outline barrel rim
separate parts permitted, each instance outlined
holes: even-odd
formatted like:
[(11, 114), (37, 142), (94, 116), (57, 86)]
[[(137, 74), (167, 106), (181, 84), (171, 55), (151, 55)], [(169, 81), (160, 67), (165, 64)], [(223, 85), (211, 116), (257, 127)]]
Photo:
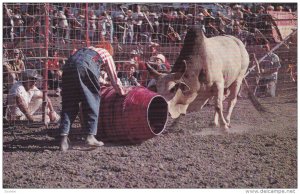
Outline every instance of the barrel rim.
[[(163, 134), (161, 133), (165, 130), (168, 120), (168, 105), (166, 100), (163, 96), (159, 95), (156, 95), (152, 97), (147, 106), (147, 123), (150, 130), (153, 135), (157, 136), (161, 134)], [(156, 98), (159, 97), (163, 98), (167, 106), (166, 116), (166, 120), (164, 125), (162, 129), (159, 133), (154, 133), (154, 130), (153, 132), (151, 125), (150, 127), (149, 114), (149, 109), (152, 102), (155, 98)]]

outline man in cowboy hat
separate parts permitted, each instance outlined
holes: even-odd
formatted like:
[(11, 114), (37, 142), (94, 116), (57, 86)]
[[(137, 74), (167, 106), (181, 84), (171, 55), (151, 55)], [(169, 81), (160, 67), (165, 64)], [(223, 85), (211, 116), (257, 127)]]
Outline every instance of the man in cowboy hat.
[[(42, 114), (35, 114), (42, 104), (43, 100), (43, 93), (36, 86), (36, 81), (42, 79), (42, 76), (38, 74), (37, 70), (31, 69), (27, 69), (21, 73), (21, 81), (16, 82), (9, 91), (8, 97), (7, 118), (9, 120), (27, 120), (32, 122), (35, 121), (41, 121), (42, 117)], [(50, 99), (46, 96), (48, 106), (47, 111), (46, 122), (52, 121), (53, 122), (58, 122), (60, 118), (58, 114), (55, 112)]]
[[(162, 54), (158, 54), (151, 57), (150, 56), (150, 61), (147, 63), (155, 69), (160, 72), (168, 72), (170, 69), (170, 64), (168, 63), (166, 63), (166, 57)], [(147, 88), (152, 88), (156, 83), (156, 79), (150, 75), (150, 79), (147, 85)]]

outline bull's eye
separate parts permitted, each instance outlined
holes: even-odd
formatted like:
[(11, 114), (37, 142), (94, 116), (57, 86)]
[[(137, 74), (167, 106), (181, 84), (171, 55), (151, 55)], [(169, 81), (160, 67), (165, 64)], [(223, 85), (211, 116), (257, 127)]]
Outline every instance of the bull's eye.
[(174, 93), (175, 91), (175, 87), (171, 88), (173, 89), (170, 89), (170, 93)]
[(178, 88), (178, 84), (175, 85), (175, 86), (170, 89), (170, 93), (175, 93), (176, 92)]

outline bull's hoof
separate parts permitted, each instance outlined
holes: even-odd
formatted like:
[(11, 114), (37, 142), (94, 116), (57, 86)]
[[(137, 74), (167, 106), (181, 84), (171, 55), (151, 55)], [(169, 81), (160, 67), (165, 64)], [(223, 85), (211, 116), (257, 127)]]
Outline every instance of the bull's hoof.
[(230, 128), (229, 125), (230, 124), (225, 124), (221, 126), (223, 127), (222, 128), (223, 130), (228, 132), (229, 128)]
[(214, 127), (219, 128), (220, 126), (218, 123), (212, 122), (208, 125), (211, 127)]

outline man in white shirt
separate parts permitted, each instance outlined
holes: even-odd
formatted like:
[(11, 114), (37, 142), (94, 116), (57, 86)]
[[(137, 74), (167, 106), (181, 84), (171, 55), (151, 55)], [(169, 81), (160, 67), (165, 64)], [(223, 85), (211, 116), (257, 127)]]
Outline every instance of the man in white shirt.
[[(42, 114), (35, 114), (42, 104), (43, 97), (43, 93), (36, 87), (36, 81), (42, 78), (37, 72), (36, 70), (32, 69), (27, 69), (21, 73), (22, 80), (15, 83), (9, 91), (8, 97), (7, 118), (9, 120), (27, 120), (32, 122), (35, 121), (42, 121)], [(55, 112), (50, 99), (47, 96), (47, 102), (48, 102), (46, 122), (52, 121), (53, 122), (59, 122), (60, 116)]]

